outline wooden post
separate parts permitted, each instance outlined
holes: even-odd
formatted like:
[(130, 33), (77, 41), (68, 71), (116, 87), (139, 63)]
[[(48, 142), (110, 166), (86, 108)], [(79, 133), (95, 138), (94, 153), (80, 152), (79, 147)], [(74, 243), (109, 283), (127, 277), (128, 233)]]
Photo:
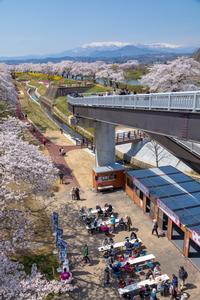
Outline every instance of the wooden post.
[(143, 212), (146, 213), (146, 195), (143, 194)]
[(187, 229), (185, 232), (184, 239), (183, 252), (184, 256), (188, 257), (189, 255), (189, 245), (190, 237), (190, 233)]
[(171, 219), (169, 217), (168, 220), (168, 227), (167, 236), (170, 241), (172, 238), (172, 233), (173, 223)]

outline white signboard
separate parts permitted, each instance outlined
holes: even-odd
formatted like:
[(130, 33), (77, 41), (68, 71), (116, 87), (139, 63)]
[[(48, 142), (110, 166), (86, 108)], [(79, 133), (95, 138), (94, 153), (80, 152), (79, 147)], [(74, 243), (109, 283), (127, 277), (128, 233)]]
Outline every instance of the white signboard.
[(150, 194), (148, 188), (145, 187), (139, 180), (134, 177), (133, 180), (134, 185), (138, 187), (137, 188), (143, 192), (148, 198)]
[(200, 245), (200, 236), (197, 232), (193, 231), (192, 232), (192, 239), (199, 247)]
[(157, 199), (157, 204), (160, 209), (178, 226), (180, 226), (180, 221), (178, 216), (164, 204), (161, 200)]

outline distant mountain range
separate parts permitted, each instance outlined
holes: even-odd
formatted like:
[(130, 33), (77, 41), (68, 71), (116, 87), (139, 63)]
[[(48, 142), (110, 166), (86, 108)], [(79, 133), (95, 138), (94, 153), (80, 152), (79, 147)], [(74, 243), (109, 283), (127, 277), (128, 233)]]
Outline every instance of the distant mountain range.
[(32, 55), (17, 57), (0, 57), (0, 60), (6, 62), (10, 63), (29, 62), (48, 62), (46, 61), (58, 62), (65, 59), (74, 60), (92, 61), (97, 60), (102, 60), (114, 62), (115, 61), (124, 61), (128, 59), (138, 59), (139, 61), (158, 60), (164, 60), (168, 59), (173, 58), (179, 55), (189, 55), (196, 51), (198, 47), (186, 47), (175, 45), (161, 43), (145, 45), (143, 44), (137, 44), (117, 42), (95, 42), (90, 44), (84, 45), (81, 47), (59, 53), (55, 53), (46, 55)]

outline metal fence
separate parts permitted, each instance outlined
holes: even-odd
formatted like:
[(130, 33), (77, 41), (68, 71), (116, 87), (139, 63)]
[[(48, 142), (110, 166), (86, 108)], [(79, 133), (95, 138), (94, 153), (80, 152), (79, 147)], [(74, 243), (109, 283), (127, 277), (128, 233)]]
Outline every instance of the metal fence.
[(200, 91), (193, 91), (189, 92), (185, 92), (163, 93), (141, 94), (133, 95), (118, 95), (100, 96), (78, 97), (75, 98), (70, 96), (68, 98), (68, 102), (72, 105), (107, 107), (131, 108), (136, 109), (138, 108), (152, 110), (150, 109), (169, 110), (187, 110), (195, 112), (200, 112)]

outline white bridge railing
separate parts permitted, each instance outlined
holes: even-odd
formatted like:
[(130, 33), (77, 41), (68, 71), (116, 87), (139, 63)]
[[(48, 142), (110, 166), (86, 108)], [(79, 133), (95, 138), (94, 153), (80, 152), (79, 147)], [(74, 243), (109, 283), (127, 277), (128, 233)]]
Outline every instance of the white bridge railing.
[(190, 92), (184, 92), (162, 93), (143, 94), (129, 95), (120, 95), (98, 96), (78, 97), (74, 97), (68, 96), (68, 101), (71, 105), (78, 106), (116, 107), (121, 108), (131, 108), (136, 109), (138, 108), (152, 110), (150, 109), (170, 110), (168, 111), (175, 110), (186, 110), (196, 112), (200, 112), (200, 91), (192, 91)]

